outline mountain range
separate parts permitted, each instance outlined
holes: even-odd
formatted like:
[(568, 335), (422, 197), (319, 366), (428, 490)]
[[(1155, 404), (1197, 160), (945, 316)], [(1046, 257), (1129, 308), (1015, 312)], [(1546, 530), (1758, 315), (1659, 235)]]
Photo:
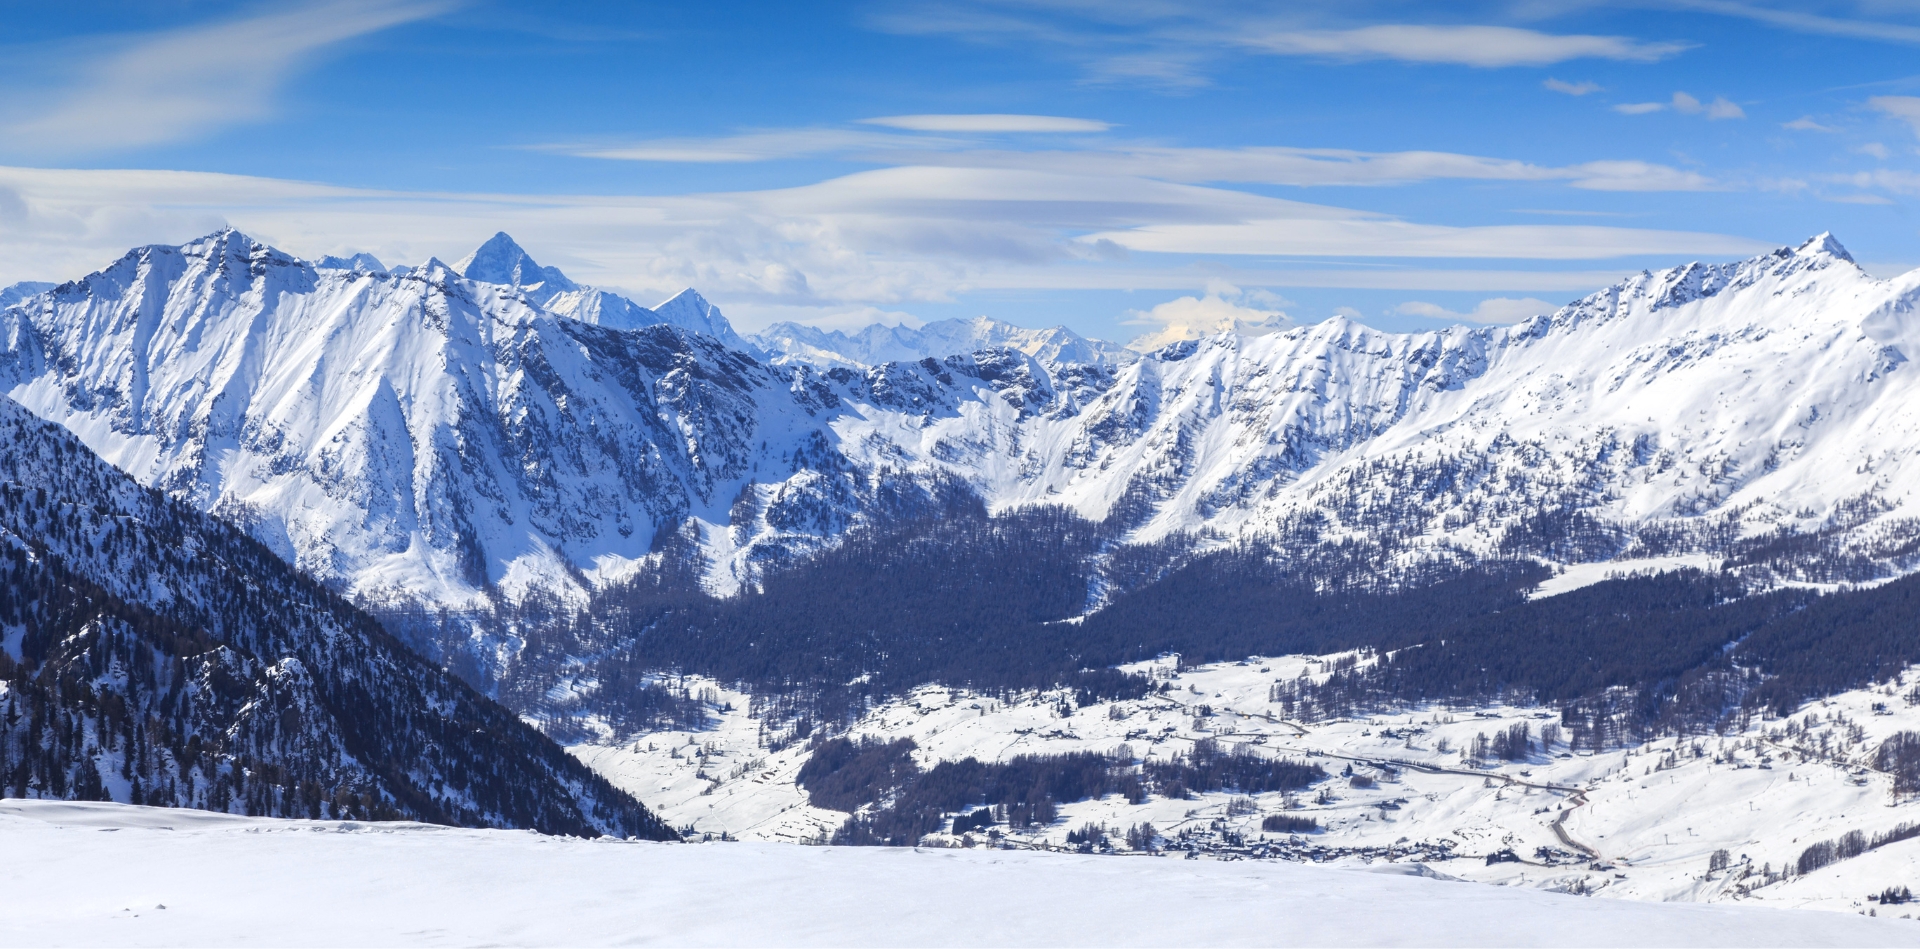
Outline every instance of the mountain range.
[(707, 587), (724, 593), (865, 525), (914, 515), (955, 485), (997, 511), (1050, 503), (1123, 527), (1129, 544), (1186, 536), (1208, 545), (1261, 537), (1296, 556), (1345, 542), (1377, 547), (1385, 571), (1522, 554), (1553, 565), (1683, 555), (1727, 557), (1740, 538), (1792, 534), (1825, 545), (1818, 563), (1773, 565), (1787, 581), (1869, 580), (1911, 570), (1909, 497), (1920, 445), (1908, 359), (1919, 276), (1874, 280), (1828, 235), (1748, 261), (1648, 272), (1517, 326), (1388, 334), (1342, 319), (1253, 338), (1229, 334), (1175, 344), (1130, 362), (1071, 362), (1010, 347), (875, 365), (820, 367), (736, 348), (719, 312), (689, 290), (655, 311), (573, 283), (498, 235), (455, 268), (432, 264), (396, 272), (320, 268), (227, 230), (185, 245), (140, 247), (106, 269), (0, 309), (0, 388), (141, 480), (237, 522), (300, 568), (361, 597), (397, 592), (449, 605), (540, 590), (578, 593), (647, 568), (666, 537), (690, 537), (705, 559)]
[(1062, 326), (1039, 330), (1027, 329), (983, 316), (967, 320), (951, 319), (932, 322), (917, 326), (873, 324), (855, 333), (820, 328), (789, 322), (776, 323), (750, 337), (777, 364), (807, 364), (822, 368), (840, 367), (862, 369), (891, 362), (908, 362), (995, 349), (1016, 350), (1049, 366), (1076, 364), (1124, 365), (1136, 360), (1137, 354), (1117, 344), (1083, 337)]
[[(1830, 234), (1744, 261), (1649, 271), (1518, 325), (1386, 334), (1342, 318), (1253, 337), (1227, 333), (1136, 355), (1062, 330), (1028, 331), (984, 319), (839, 333), (785, 324), (747, 339), (693, 289), (650, 309), (542, 266), (502, 233), (459, 262), (388, 268), (368, 255), (305, 262), (228, 229), (180, 246), (148, 245), (77, 281), (10, 287), (0, 318), (0, 437), (6, 446), (9, 589), (41, 591), (7, 607), (5, 749), (14, 793), (90, 795), (278, 814), (366, 814), (583, 833), (666, 835), (658, 820), (513, 717), (575, 742), (699, 725), (712, 710), (675, 681), (694, 671), (751, 691), (764, 743), (775, 750), (925, 681), (999, 689), (1069, 685), (1082, 703), (1136, 697), (1150, 684), (1110, 668), (1170, 651), (1206, 657), (1423, 646), (1409, 659), (1290, 695), (1297, 705), (1360, 711), (1374, 702), (1517, 695), (1559, 703), (1590, 732), (1696, 726), (1872, 681), (1914, 644), (1871, 631), (1907, 610), (1907, 585), (1822, 601), (1818, 592), (1881, 584), (1920, 569), (1920, 420), (1914, 371), (1920, 272), (1884, 281), (1864, 273)], [(1623, 574), (1675, 571), (1659, 583), (1617, 580), (1549, 607), (1538, 600)], [(1649, 689), (1682, 713), (1607, 699), (1618, 688)], [(479, 737), (437, 740), (452, 721)]]

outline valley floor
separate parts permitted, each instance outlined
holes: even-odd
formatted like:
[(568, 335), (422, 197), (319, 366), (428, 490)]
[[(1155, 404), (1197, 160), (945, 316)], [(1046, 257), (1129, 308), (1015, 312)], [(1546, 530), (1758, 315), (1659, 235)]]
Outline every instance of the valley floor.
[(1424, 878), (1408, 868), (1339, 869), (1284, 862), (1094, 856), (1029, 851), (803, 847), (761, 843), (663, 844), (545, 837), (527, 832), (471, 831), (421, 825), (276, 820), (117, 805), (7, 800), (0, 807), (0, 945), (129, 945), (1101, 945), (1887, 946), (1920, 944), (1920, 923), (1751, 907), (1587, 899), (1544, 891)]
[[(1064, 850), (1068, 831), (1097, 821), (1117, 833), (1150, 821), (1162, 836), (1161, 846), (1226, 859), (1265, 857), (1352, 867), (1423, 864), (1449, 877), (1532, 889), (1649, 901), (1736, 902), (1900, 918), (1920, 915), (1920, 903), (1881, 905), (1867, 898), (1889, 887), (1920, 887), (1920, 834), (1800, 875), (1782, 875), (1808, 846), (1857, 830), (1869, 839), (1920, 821), (1920, 801), (1892, 794), (1892, 777), (1871, 769), (1871, 750), (1895, 731), (1920, 731), (1920, 707), (1907, 700), (1920, 676), (1815, 702), (1788, 720), (1759, 721), (1740, 734), (1674, 739), (1592, 753), (1557, 744), (1513, 760), (1465, 760), (1474, 739), (1526, 723), (1535, 734), (1558, 717), (1529, 707), (1429, 708), (1374, 717), (1313, 723), (1286, 721), (1268, 694), (1273, 682), (1324, 674), (1338, 657), (1294, 656), (1178, 669), (1172, 661), (1127, 667), (1168, 683), (1168, 690), (1139, 699), (1072, 707), (1060, 693), (1035, 694), (1011, 702), (933, 687), (872, 711), (851, 730), (855, 736), (915, 739), (920, 766), (969, 757), (998, 762), (1023, 754), (1129, 750), (1135, 758), (1183, 755), (1202, 739), (1318, 764), (1336, 777), (1298, 795), (1214, 793), (1129, 804), (1117, 795), (1063, 805), (1058, 822), (1034, 834), (1003, 833), (994, 846)], [(794, 779), (809, 753), (806, 741), (770, 752), (742, 694), (720, 691), (731, 710), (704, 731), (659, 733), (621, 744), (583, 744), (570, 750), (680, 827), (753, 841), (810, 842), (831, 834), (848, 815), (812, 807)], [(1282, 813), (1315, 819), (1325, 830), (1305, 835), (1262, 833), (1262, 818)], [(929, 838), (928, 844), (986, 846), (989, 839), (978, 834)], [(1712, 856), (1726, 850), (1728, 867), (1712, 869)], [(1920, 920), (1906, 922), (1920, 943)]]

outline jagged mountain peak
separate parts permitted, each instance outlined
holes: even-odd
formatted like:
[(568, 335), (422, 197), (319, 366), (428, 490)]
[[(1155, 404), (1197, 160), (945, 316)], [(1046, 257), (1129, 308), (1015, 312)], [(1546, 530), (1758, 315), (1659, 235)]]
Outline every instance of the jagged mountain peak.
[(1855, 263), (1854, 259), (1846, 249), (1831, 232), (1827, 231), (1814, 236), (1795, 249), (1796, 254), (1804, 255), (1816, 253), (1828, 255), (1850, 263)]
[(753, 346), (738, 336), (720, 309), (690, 286), (652, 308), (651, 312), (657, 321), (718, 338), (735, 348), (757, 353)]
[[(186, 253), (212, 256), (219, 255), (235, 255), (248, 256), (262, 252), (278, 252), (275, 248), (250, 236), (234, 226), (227, 225), (180, 246), (180, 250)], [(151, 245), (164, 248), (169, 245)]]
[(273, 270), (290, 268), (311, 271), (314, 265), (252, 236), (229, 224), (181, 245), (153, 244), (134, 248), (120, 260), (121, 264), (165, 257), (178, 257), (188, 260), (204, 260), (217, 265), (217, 269), (229, 274), (245, 273), (256, 279)]
[(689, 287), (680, 291), (651, 309), (656, 313), (682, 319), (692, 319), (705, 320), (708, 314), (717, 308), (694, 288)]
[(551, 292), (568, 292), (582, 289), (555, 267), (542, 267), (505, 231), (497, 233), (451, 268), (468, 279), (517, 287), (544, 289)]
[(317, 267), (358, 272), (384, 273), (389, 271), (388, 267), (372, 254), (364, 252), (358, 252), (346, 257), (331, 255), (325, 255), (316, 262)]
[(664, 323), (717, 338), (732, 348), (758, 354), (758, 350), (737, 335), (717, 307), (689, 287), (655, 309), (646, 308), (621, 295), (573, 281), (556, 267), (539, 265), (512, 237), (502, 230), (449, 269), (468, 280), (514, 287), (536, 305), (555, 314), (614, 329), (629, 330)]

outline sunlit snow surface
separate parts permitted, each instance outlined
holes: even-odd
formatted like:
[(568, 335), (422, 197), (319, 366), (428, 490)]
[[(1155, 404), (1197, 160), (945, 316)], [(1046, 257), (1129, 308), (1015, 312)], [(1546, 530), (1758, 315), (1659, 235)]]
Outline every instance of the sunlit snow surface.
[(1920, 943), (1920, 923), (1742, 907), (1659, 904), (1594, 899), (1401, 875), (1277, 863), (1105, 857), (1010, 851), (813, 848), (749, 843), (682, 845), (549, 838), (530, 833), (458, 830), (414, 824), (366, 824), (252, 819), (121, 805), (9, 801), (0, 804), (1, 942), (12, 945), (1479, 945), (1893, 946)]

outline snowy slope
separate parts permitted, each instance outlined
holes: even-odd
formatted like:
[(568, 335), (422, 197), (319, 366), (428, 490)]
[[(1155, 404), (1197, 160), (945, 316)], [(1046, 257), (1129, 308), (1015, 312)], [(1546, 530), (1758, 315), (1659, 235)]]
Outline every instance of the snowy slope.
[[(1124, 366), (1053, 363), (1011, 348), (858, 369), (772, 366), (680, 325), (618, 330), (580, 320), (585, 293), (501, 236), (463, 264), (484, 282), (432, 263), (398, 275), (316, 268), (228, 231), (178, 248), (142, 247), (102, 272), (0, 310), (0, 387), (140, 478), (239, 520), (306, 570), (364, 593), (393, 590), (443, 603), (540, 586), (564, 591), (645, 568), (657, 537), (697, 539), (722, 592), (859, 524), (920, 509), (945, 485), (963, 485), (996, 509), (1047, 502), (1128, 527), (1134, 541), (1204, 530), (1212, 543), (1263, 537), (1289, 557), (1348, 540), (1370, 545), (1386, 568), (1520, 554), (1556, 564), (1701, 558), (1736, 563), (1784, 582), (1868, 582), (1920, 566), (1911, 493), (1920, 474), (1920, 376), (1906, 363), (1916, 343), (1920, 272), (1885, 282), (1864, 274), (1829, 236), (1745, 262), (1650, 272), (1518, 326), (1390, 335), (1341, 319), (1261, 337), (1226, 335), (1174, 345)], [(718, 328), (710, 304), (687, 292), (653, 313)], [(1817, 534), (1817, 555), (1783, 556), (1756, 542), (1777, 532)]]
[(1746, 907), (1629, 903), (1384, 873), (1285, 864), (1114, 858), (996, 851), (810, 848), (757, 844), (692, 845), (582, 840), (433, 827), (223, 818), (118, 806), (9, 802), (0, 805), (0, 835), (11, 859), (0, 861), (0, 885), (11, 897), (0, 935), (4, 945), (590, 945), (1210, 945), (1847, 946), (1912, 945), (1919, 923)]
[(929, 356), (937, 359), (989, 349), (1015, 349), (1051, 367), (1063, 364), (1096, 364), (1123, 365), (1134, 361), (1136, 354), (1114, 343), (1082, 337), (1063, 326), (1046, 329), (1027, 329), (982, 316), (967, 320), (954, 319), (935, 321), (918, 327), (873, 325), (854, 333), (817, 328), (789, 322), (777, 323), (749, 337), (769, 354), (775, 363), (805, 363), (825, 368), (840, 367), (863, 368), (898, 361), (916, 362)]

